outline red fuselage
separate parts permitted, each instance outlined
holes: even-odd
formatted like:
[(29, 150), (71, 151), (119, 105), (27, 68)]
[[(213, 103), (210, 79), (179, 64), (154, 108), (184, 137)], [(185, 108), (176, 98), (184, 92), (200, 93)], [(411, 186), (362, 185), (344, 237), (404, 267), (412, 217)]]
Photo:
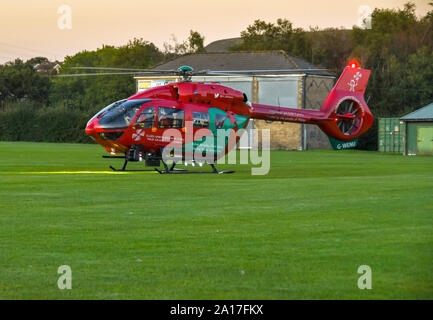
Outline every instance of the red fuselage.
[[(246, 97), (242, 92), (217, 84), (194, 83), (190, 82), (174, 83), (154, 88), (136, 94), (125, 100), (131, 114), (123, 114), (126, 120), (117, 126), (104, 119), (107, 110), (116, 110), (109, 106), (103, 110), (89, 121), (86, 129), (86, 133), (112, 153), (126, 153), (135, 143), (143, 146), (145, 150), (156, 153), (171, 141), (163, 139), (164, 131), (170, 128), (178, 129), (182, 137), (182, 144), (188, 135), (193, 135), (198, 129), (215, 128), (219, 127), (217, 123), (223, 117), (214, 112), (213, 116), (205, 115), (214, 109), (225, 115), (225, 125), (237, 131), (244, 129), (250, 118), (274, 121), (293, 122), (318, 125), (326, 134), (340, 140), (346, 141), (354, 139), (364, 133), (371, 127), (373, 118), (364, 99), (364, 94), (370, 71), (358, 68), (347, 67), (319, 110), (298, 109), (263, 105), (248, 102)], [(168, 110), (171, 116), (171, 124), (163, 125)], [(140, 117), (146, 120), (141, 123)], [(349, 106), (343, 108), (343, 103)], [(188, 127), (188, 123), (195, 124)]]

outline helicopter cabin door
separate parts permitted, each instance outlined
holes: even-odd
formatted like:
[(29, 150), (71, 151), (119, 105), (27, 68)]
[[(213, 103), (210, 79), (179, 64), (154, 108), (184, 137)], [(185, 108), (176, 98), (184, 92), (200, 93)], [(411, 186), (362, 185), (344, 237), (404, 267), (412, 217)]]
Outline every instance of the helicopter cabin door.
[(174, 156), (174, 150), (178, 151), (177, 154), (181, 154), (185, 136), (185, 114), (183, 106), (163, 105), (163, 103), (157, 106), (156, 128), (154, 130), (154, 144), (156, 148), (160, 150), (169, 145), (170, 154)]
[(191, 113), (190, 117), (192, 118), (193, 134), (193, 143), (186, 145), (188, 151), (193, 151), (193, 159), (199, 163), (206, 162), (213, 163), (215, 156), (214, 147), (215, 141), (214, 136), (210, 128), (210, 119), (209, 108), (205, 107), (199, 107), (195, 106)]
[(131, 135), (132, 141), (138, 145), (142, 145), (146, 150), (151, 150), (153, 146), (152, 140), (153, 141), (152, 137), (156, 129), (156, 107), (152, 106), (147, 106), (139, 111), (134, 124), (132, 128)]

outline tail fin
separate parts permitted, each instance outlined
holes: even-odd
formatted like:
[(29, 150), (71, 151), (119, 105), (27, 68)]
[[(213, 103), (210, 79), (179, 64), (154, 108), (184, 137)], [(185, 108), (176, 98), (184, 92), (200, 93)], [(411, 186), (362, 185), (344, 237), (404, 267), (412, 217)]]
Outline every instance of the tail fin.
[(323, 120), (318, 123), (319, 127), (328, 135), (339, 140), (346, 141), (355, 139), (367, 131), (371, 126), (373, 122), (373, 117), (364, 99), (364, 95), (370, 74), (370, 70), (362, 69), (355, 66), (347, 66), (344, 70), (339, 79), (324, 102), (320, 110), (322, 111), (327, 119)]

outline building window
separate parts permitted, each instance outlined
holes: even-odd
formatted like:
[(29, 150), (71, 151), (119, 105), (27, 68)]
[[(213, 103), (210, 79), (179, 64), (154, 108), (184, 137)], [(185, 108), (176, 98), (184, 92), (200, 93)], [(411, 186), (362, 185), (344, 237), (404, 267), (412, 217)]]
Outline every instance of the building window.
[(183, 128), (184, 124), (184, 110), (180, 109), (164, 107), (158, 107), (158, 128)]
[(209, 128), (209, 114), (206, 112), (193, 112), (193, 127), (196, 128)]
[(149, 108), (145, 108), (142, 112), (137, 118), (136, 124), (142, 128), (151, 128), (154, 126), (155, 118), (155, 108), (153, 107), (147, 107)]

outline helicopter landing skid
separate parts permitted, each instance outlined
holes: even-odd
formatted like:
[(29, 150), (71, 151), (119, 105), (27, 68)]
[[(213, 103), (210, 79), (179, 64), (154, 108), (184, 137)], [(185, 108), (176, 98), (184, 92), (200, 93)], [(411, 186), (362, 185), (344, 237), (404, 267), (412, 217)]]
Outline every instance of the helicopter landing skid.
[(164, 161), (163, 163), (164, 167), (164, 170), (160, 170), (157, 168), (155, 168), (156, 171), (161, 174), (227, 174), (236, 172), (234, 171), (218, 171), (215, 166), (214, 164), (210, 164), (212, 168), (212, 172), (194, 171), (188, 171), (184, 169), (178, 169), (174, 168), (175, 164), (175, 161), (169, 169), (167, 165)]
[(152, 169), (122, 169), (124, 168), (120, 169), (117, 169), (110, 165), (109, 168), (113, 170), (113, 171), (120, 172), (140, 172), (151, 171), (155, 171)]
[(126, 167), (129, 161), (127, 160), (125, 156), (108, 156), (104, 155), (103, 158), (109, 158), (120, 159), (124, 159), (124, 163), (121, 169), (114, 168), (114, 167), (110, 165), (109, 168), (116, 172), (136, 172), (151, 171), (155, 171), (152, 169), (126, 169)]
[(110, 165), (109, 168), (116, 172), (143, 172), (150, 171), (157, 172), (161, 174), (227, 174), (236, 172), (234, 171), (218, 171), (214, 164), (210, 164), (212, 168), (212, 172), (194, 171), (188, 171), (185, 169), (175, 168), (176, 162), (173, 162), (170, 167), (163, 161), (162, 162), (164, 167), (163, 171), (157, 168), (151, 169), (126, 169), (127, 165), (129, 161), (125, 156), (108, 156), (104, 155), (103, 158), (107, 158), (124, 159), (123, 165), (121, 169), (118, 169)]
[[(129, 160), (127, 160), (125, 156), (108, 156), (104, 155), (103, 158), (105, 158), (124, 159), (124, 163), (121, 169), (117, 169), (111, 165), (108, 167), (112, 170), (116, 172), (155, 172), (155, 170), (156, 170), (161, 173), (165, 173), (156, 168), (154, 169), (126, 169)], [(170, 174), (173, 171), (179, 172), (186, 171), (185, 169), (175, 168), (174, 167), (176, 163), (174, 161), (173, 163), (170, 168), (169, 168), (165, 166), (165, 170), (164, 171), (168, 170)]]

